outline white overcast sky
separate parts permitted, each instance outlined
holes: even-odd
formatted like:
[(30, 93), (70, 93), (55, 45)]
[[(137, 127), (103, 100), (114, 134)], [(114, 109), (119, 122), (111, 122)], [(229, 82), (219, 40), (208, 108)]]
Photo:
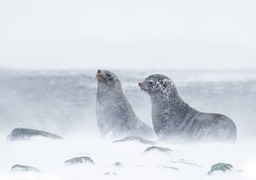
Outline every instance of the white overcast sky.
[(178, 68), (256, 68), (256, 0), (126, 0), (0, 0), (0, 67), (19, 68), (91, 68), (115, 68), (128, 69), (163, 68), (167, 69)]

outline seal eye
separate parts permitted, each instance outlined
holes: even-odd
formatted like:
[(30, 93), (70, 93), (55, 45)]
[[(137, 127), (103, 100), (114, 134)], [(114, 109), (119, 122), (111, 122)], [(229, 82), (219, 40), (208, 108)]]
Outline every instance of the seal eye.
[(106, 73), (107, 77), (108, 77), (112, 76), (108, 73)]
[(155, 83), (151, 80), (147, 82), (150, 84), (148, 85), (153, 85)]

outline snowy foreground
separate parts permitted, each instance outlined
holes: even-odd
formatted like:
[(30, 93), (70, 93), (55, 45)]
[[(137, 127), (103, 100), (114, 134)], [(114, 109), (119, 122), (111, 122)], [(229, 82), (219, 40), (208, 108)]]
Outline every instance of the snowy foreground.
[[(0, 158), (1, 162), (0, 169), (0, 180), (63, 180), (108, 179), (162, 179), (174, 179), (181, 180), (186, 179), (190, 180), (193, 179), (197, 180), (202, 179), (235, 180), (256, 179), (256, 144), (238, 142), (234, 144), (188, 144), (184, 145), (176, 144), (166, 144), (158, 143), (153, 146), (168, 148), (171, 150), (163, 151), (154, 150), (146, 152), (144, 151), (153, 145), (134, 142), (113, 143), (113, 141), (94, 137), (81, 135), (72, 137), (68, 137), (63, 140), (52, 140), (44, 138), (37, 138), (32, 140), (8, 142), (5, 136), (1, 134), (0, 138), (1, 148)], [(210, 175), (206, 174), (210, 171), (212, 165), (220, 162), (231, 164), (233, 167), (231, 171), (223, 172), (215, 172)], [(64, 161), (81, 156), (86, 156), (92, 159), (94, 163), (72, 164), (65, 164)], [(41, 172), (25, 171), (12, 171), (11, 167), (16, 164), (31, 166), (36, 168)]]

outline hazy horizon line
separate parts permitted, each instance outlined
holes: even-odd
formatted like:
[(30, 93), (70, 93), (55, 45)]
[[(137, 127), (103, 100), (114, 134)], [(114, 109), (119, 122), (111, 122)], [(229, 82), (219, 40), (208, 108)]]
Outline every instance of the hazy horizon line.
[(181, 70), (202, 71), (256, 71), (256, 67), (240, 67), (242, 68), (232, 67), (228, 68), (224, 67), (219, 68), (213, 67), (209, 67), (205, 68), (201, 67), (197, 68), (192, 67), (192, 68), (187, 67), (181, 68), (177, 67), (167, 68), (129, 68), (104, 67), (106, 68), (98, 67), (92, 67), (88, 68), (84, 67), (80, 68), (76, 68), (70, 67), (72, 68), (64, 67), (58, 67), (60, 68), (52, 67), (45, 67), (39, 68), (35, 67), (31, 68), (23, 67), (14, 67), (4, 66), (0, 66), (0, 71), (84, 71), (82, 70), (92, 71), (100, 69), (118, 70), (118, 71), (122, 70), (127, 71), (137, 71), (141, 70), (146, 71), (152, 71), (161, 70), (165, 71), (170, 70)]

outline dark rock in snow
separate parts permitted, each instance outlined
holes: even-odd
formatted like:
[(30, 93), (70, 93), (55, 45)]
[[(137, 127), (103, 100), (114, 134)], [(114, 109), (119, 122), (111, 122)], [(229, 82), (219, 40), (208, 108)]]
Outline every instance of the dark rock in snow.
[(63, 163), (67, 165), (82, 164), (86, 164), (95, 165), (94, 161), (89, 157), (85, 156), (81, 156), (83, 157), (75, 157), (64, 162), (66, 163)]
[(211, 169), (208, 173), (208, 175), (211, 175), (213, 172), (218, 171), (226, 172), (227, 171), (231, 171), (233, 167), (231, 164), (221, 163), (216, 163), (218, 164), (214, 164), (211, 168)]
[(118, 175), (116, 174), (118, 173), (109, 171), (105, 173), (104, 174), (104, 175), (113, 176), (114, 175)]
[(131, 142), (136, 142), (144, 144), (154, 145), (158, 143), (150, 140), (149, 140), (134, 136), (128, 136), (120, 140), (116, 140), (112, 142), (115, 143)]
[(163, 168), (177, 171), (180, 170), (178, 168), (169, 166), (160, 166)]
[(10, 141), (27, 140), (33, 137), (43, 137), (53, 139), (63, 140), (63, 138), (57, 135), (44, 131), (34, 129), (22, 128), (14, 128), (11, 133), (7, 136), (7, 140)]
[(119, 162), (118, 162), (117, 162), (112, 165), (115, 167), (121, 168), (125, 166), (121, 163)]
[(29, 166), (16, 164), (17, 165), (12, 166), (11, 170), (12, 172), (23, 171), (39, 172), (41, 172), (39, 170), (33, 167)]
[(155, 151), (153, 152), (157, 151), (165, 153), (169, 155), (172, 151), (171, 149), (162, 147), (154, 146), (150, 146), (152, 147), (148, 147), (144, 152), (145, 153)]
[(201, 167), (200, 166), (194, 163), (184, 159), (179, 159), (178, 161), (174, 161), (171, 163), (182, 164), (189, 165), (197, 167)]

